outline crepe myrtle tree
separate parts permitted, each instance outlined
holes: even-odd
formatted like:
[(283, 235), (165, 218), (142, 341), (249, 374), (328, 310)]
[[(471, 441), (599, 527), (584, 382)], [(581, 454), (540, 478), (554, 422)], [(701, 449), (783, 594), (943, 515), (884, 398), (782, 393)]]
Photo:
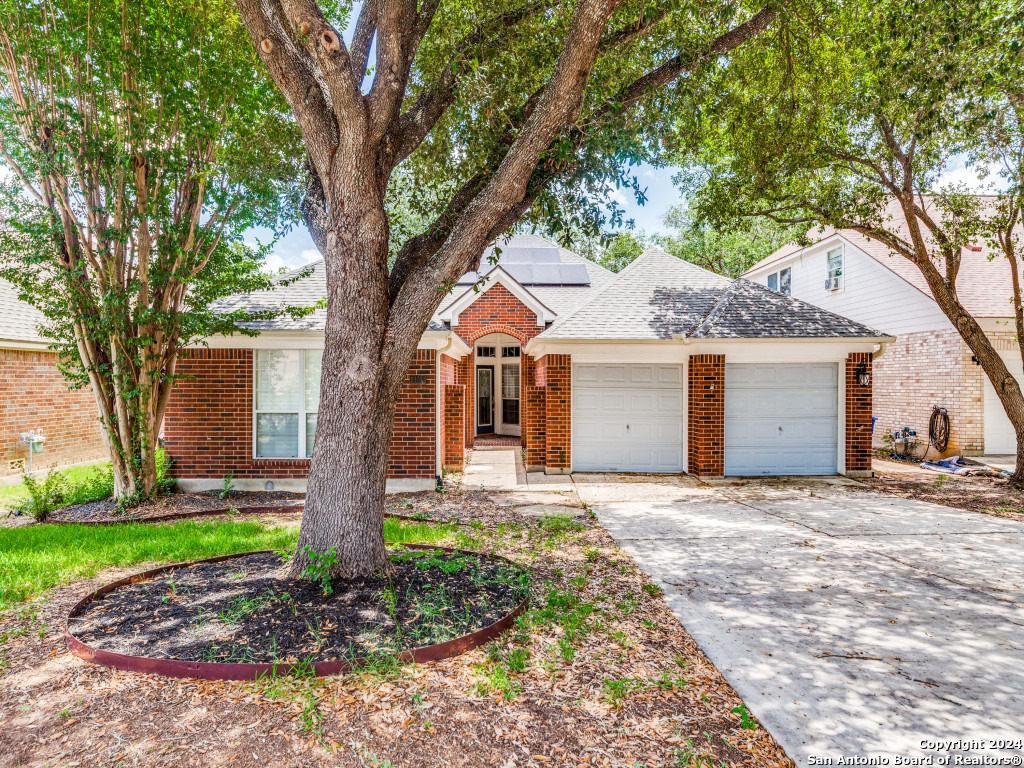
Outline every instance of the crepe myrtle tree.
[[(1021, 65), (1022, 13), (1003, 0), (880, 2), (864, 0), (827, 9), (830, 22), (817, 33), (779, 45), (762, 39), (743, 47), (687, 110), (680, 110), (679, 153), (693, 163), (684, 181), (702, 218), (721, 223), (758, 215), (781, 223), (852, 229), (884, 245), (920, 270), (936, 302), (980, 363), (1017, 432), (1017, 462), (1013, 482), (1024, 482), (1024, 395), (987, 333), (959, 299), (963, 251), (989, 241), (1006, 261), (1007, 315), (1015, 315), (1018, 340), (1024, 332), (1020, 291), (1022, 114)], [(998, 195), (972, 195), (961, 185), (940, 183), (942, 174), (964, 160), (984, 171), (995, 160), (1003, 180)], [(686, 140), (699, 132), (689, 121), (700, 122), (700, 140)]]
[[(477, 267), (485, 248), (532, 208), (552, 205), (552, 195), (619, 169), (619, 160), (659, 144), (658, 124), (670, 108), (674, 91), (719, 62), (724, 55), (771, 26), (781, 13), (774, 7), (750, 6), (740, 0), (576, 0), (508, 0), (442, 3), (437, 0), (366, 0), (351, 19), (348, 6), (330, 7), (308, 0), (237, 0), (255, 48), (295, 114), (308, 152), (310, 180), (303, 209), (311, 234), (325, 257), (328, 305), (320, 409), (299, 542), (289, 568), (301, 575), (312, 552), (336, 551), (335, 577), (357, 577), (387, 567), (382, 525), (387, 464), (396, 399), (420, 337), (446, 290), (464, 273)], [(391, 233), (385, 202), (390, 179), (401, 164), (415, 176), (451, 185), (426, 228), (403, 242), (388, 270)], [(340, 31), (347, 24), (353, 31), (348, 43)]]
[(155, 487), (157, 443), (181, 348), (212, 334), (238, 331), (238, 324), (278, 314), (273, 312), (215, 314), (210, 308), (216, 299), (236, 292), (270, 287), (270, 278), (261, 272), (262, 251), (243, 246), (241, 232), (257, 223), (276, 227), (298, 199), (302, 154), (298, 132), (286, 105), (263, 74), (233, 4), (213, 0), (182, 3), (0, 0), (0, 267), (0, 274), (46, 317), (41, 332), (53, 341), (71, 385), (91, 387), (113, 467), (116, 499), (126, 501), (150, 495)]

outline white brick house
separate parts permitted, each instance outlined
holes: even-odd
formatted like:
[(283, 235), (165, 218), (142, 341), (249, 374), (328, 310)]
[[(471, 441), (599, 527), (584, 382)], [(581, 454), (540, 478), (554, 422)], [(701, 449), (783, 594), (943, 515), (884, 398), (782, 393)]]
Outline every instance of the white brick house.
[[(898, 337), (874, 363), (874, 415), (877, 419), (874, 435), (876, 445), (884, 433), (907, 425), (916, 431), (923, 447), (928, 442), (928, 422), (934, 404), (948, 409), (952, 433), (946, 455), (1010, 454), (1017, 452), (1014, 431), (994, 390), (965, 343), (936, 304), (922, 275), (914, 265), (879, 243), (853, 231), (829, 229), (812, 233), (812, 242), (807, 248), (794, 244), (784, 246), (746, 272), (744, 277)], [(976, 318), (1019, 380), (1024, 381), (1024, 373), (1012, 317), (1009, 264), (1002, 256), (981, 243), (964, 250), (958, 284), (959, 299)], [(893, 205), (893, 218), (902, 216)]]

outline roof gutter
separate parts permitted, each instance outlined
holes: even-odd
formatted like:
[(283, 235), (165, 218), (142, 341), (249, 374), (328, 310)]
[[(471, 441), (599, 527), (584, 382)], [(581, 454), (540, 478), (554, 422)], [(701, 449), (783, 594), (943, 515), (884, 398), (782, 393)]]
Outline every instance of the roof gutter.
[(872, 362), (882, 357), (886, 351), (889, 341), (881, 341), (879, 344), (879, 349), (872, 353)]

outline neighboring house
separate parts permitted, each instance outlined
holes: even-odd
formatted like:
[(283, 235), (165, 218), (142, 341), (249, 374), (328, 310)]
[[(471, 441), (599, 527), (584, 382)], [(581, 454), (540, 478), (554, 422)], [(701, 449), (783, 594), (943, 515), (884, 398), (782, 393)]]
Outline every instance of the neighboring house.
[[(888, 432), (907, 426), (916, 431), (922, 448), (928, 443), (928, 426), (933, 404), (946, 408), (950, 418), (950, 442), (946, 454), (1016, 454), (1015, 432), (992, 386), (966, 344), (937, 305), (920, 271), (910, 261), (855, 231), (829, 229), (812, 232), (810, 246), (786, 245), (744, 273), (748, 279), (873, 327), (882, 327), (898, 337), (875, 362), (874, 390), (875, 444)], [(1012, 372), (1024, 383), (1024, 372), (1012, 317), (1010, 268), (1006, 259), (980, 242), (964, 250), (957, 282), (959, 299), (980, 324)], [(891, 205), (889, 213), (899, 229), (906, 226), (899, 207)]]
[(102, 437), (95, 400), (89, 389), (69, 391), (65, 380), (57, 367), (57, 354), (47, 350), (48, 341), (39, 335), (37, 328), (43, 318), (34, 308), (19, 299), (13, 286), (0, 279), (0, 479), (18, 476), (29, 468), (29, 443), (22, 438), (30, 433), (44, 436), (40, 451), (31, 455), (31, 466), (34, 471), (103, 459), (107, 454)]
[[(485, 271), (486, 285), (474, 291), (475, 274), (466, 276), (443, 302), (423, 336), (399, 399), (389, 465), (389, 490), (430, 488), (444, 467), (460, 468), (477, 434), (519, 435), (529, 469), (554, 473), (605, 471), (747, 475), (869, 473), (871, 385), (857, 381), (870, 375), (872, 353), (892, 337), (743, 280), (731, 281), (657, 250), (649, 250), (618, 275), (536, 236), (515, 236), (501, 246), (500, 262)], [(210, 337), (208, 347), (189, 350), (177, 368), (185, 376), (173, 394), (165, 421), (165, 438), (183, 488), (217, 488), (229, 473), (239, 488), (303, 487), (315, 430), (325, 318), (322, 311), (300, 321), (280, 320), (261, 324), (259, 337)], [(230, 298), (225, 307), (308, 304), (324, 296), (323, 264), (317, 264), (312, 275), (276, 291)]]

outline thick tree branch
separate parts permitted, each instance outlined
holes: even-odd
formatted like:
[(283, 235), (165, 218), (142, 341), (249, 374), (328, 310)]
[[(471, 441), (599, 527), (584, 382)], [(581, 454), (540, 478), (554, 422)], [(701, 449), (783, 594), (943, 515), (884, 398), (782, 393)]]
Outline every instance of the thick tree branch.
[(351, 44), (351, 63), (353, 79), (361, 84), (366, 75), (369, 55), (377, 28), (378, 18), (378, 0), (365, 0), (358, 18), (356, 27)]

